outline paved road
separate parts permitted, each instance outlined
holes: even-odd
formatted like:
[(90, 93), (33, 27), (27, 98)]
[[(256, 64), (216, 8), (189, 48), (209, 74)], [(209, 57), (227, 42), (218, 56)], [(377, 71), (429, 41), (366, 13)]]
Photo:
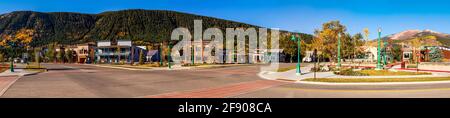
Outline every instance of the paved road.
[[(86, 65), (70, 64), (43, 64), (49, 68), (49, 72), (23, 77), (17, 80), (5, 93), (2, 97), (103, 97), (264, 97), (310, 97), (314, 98), (319, 97), (419, 97), (450, 97), (450, 84), (399, 85), (367, 86), (346, 86), (316, 85), (300, 84), (287, 82), (264, 80), (255, 75), (259, 72), (259, 66), (244, 66), (190, 70), (160, 71), (142, 71), (106, 68)], [(284, 64), (281, 66), (289, 66), (294, 64)]]

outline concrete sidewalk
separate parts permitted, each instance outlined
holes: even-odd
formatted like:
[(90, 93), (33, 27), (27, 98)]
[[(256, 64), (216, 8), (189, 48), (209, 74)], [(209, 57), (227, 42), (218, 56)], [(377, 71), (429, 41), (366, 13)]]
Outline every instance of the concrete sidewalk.
[(2, 96), (7, 90), (19, 77), (17, 76), (3, 76), (1, 77), (0, 78), (0, 96)]
[(22, 69), (14, 69), (14, 72), (11, 72), (9, 69), (4, 72), (0, 73), (0, 77), (16, 76), (24, 76), (31, 75), (39, 73), (38, 71), (29, 71)]
[(22, 69), (14, 69), (14, 72), (11, 72), (9, 69), (1, 73), (0, 74), (0, 96), (2, 96), (8, 89), (12, 84), (21, 77), (24, 76), (31, 75), (39, 73), (38, 71), (29, 71)]

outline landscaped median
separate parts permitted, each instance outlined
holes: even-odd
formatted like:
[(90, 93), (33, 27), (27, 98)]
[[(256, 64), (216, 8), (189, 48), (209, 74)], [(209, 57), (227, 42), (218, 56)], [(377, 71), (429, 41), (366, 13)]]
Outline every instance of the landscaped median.
[(338, 72), (335, 72), (336, 75), (351, 76), (394, 76), (411, 75), (431, 75), (431, 73), (427, 72), (417, 72), (399, 71), (381, 70), (376, 70), (370, 69), (372, 70), (366, 70), (354, 71), (351, 69), (344, 69)]
[(287, 71), (279, 72), (281, 70), (292, 70), (296, 68), (292, 67), (287, 67), (284, 69), (281, 68), (277, 70), (278, 72), (261, 72), (257, 75), (262, 78), (271, 80), (290, 81), (298, 83), (311, 84), (317, 84), (332, 85), (336, 84), (341, 85), (347, 85), (386, 84), (416, 84), (421, 82), (430, 83), (436, 83), (434, 82), (443, 83), (450, 83), (450, 73), (446, 72), (422, 71), (423, 72), (411, 71), (406, 71), (394, 69), (379, 70), (362, 68), (364, 69), (341, 68), (341, 69), (333, 71), (332, 70), (323, 72), (324, 71), (316, 72), (306, 72), (306, 70), (312, 70), (311, 68), (307, 68), (303, 67), (302, 69), (303, 75), (296, 75), (296, 71)]
[(450, 77), (415, 77), (413, 78), (315, 78), (317, 79), (311, 78), (303, 79), (302, 81), (317, 82), (321, 82), (338, 83), (361, 83), (380, 82), (416, 82), (435, 81), (450, 81)]

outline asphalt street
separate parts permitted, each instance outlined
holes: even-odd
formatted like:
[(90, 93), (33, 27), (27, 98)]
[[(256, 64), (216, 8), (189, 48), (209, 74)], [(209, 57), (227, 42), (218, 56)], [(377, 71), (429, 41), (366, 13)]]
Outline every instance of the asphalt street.
[[(50, 71), (33, 75), (21, 77), (8, 89), (2, 97), (11, 98), (57, 98), (61, 97), (70, 98), (78, 98), (82, 97), (95, 98), (122, 98), (166, 95), (169, 94), (173, 97), (191, 95), (197, 94), (201, 92), (212, 95), (207, 97), (220, 97), (271, 98), (342, 98), (355, 97), (359, 98), (370, 97), (450, 97), (450, 84), (429, 84), (407, 85), (321, 85), (302, 84), (289, 82), (266, 82), (271, 80), (263, 80), (257, 76), (261, 65), (255, 65), (213, 68), (209, 68), (185, 70), (158, 70), (144, 71), (136, 70), (116, 69), (79, 64), (44, 64)], [(291, 66), (295, 64), (282, 64), (281, 67)]]

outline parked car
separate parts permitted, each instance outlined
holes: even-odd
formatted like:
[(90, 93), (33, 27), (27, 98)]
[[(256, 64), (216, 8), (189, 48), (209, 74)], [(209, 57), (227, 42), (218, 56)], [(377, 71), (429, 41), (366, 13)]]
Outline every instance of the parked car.
[(21, 59), (20, 58), (16, 58), (12, 61), (15, 63), (17, 63), (21, 62)]

